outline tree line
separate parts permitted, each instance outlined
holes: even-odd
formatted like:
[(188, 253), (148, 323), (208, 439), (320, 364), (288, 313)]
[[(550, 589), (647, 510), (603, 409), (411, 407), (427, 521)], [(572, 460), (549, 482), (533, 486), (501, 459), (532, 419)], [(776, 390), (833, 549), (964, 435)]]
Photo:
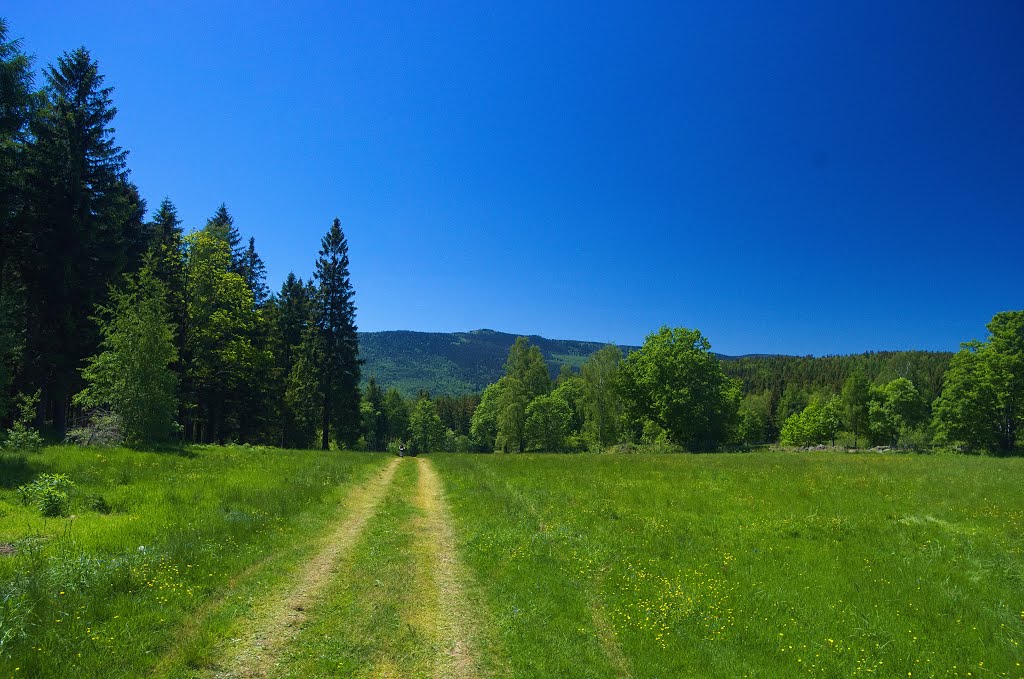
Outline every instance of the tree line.
[(117, 145), (112, 124), (117, 112), (97, 63), (84, 47), (67, 52), (43, 70), (39, 89), (31, 60), (0, 19), (0, 423), (20, 431), (47, 423), (59, 438), (72, 426), (83, 436), (103, 435), (96, 428), (115, 427), (126, 441), (259, 442), (290, 446), (353, 444), (361, 436), (360, 379), (353, 290), (349, 276), (348, 244), (337, 218), (325, 233), (310, 282), (290, 274), (276, 295), (267, 289), (265, 267), (252, 238), (244, 239), (223, 203), (202, 227), (185, 234), (173, 202), (165, 198), (148, 221), (144, 201), (129, 177), (126, 151)]
[[(955, 356), (923, 351), (826, 358), (762, 357), (721, 361), (712, 353), (709, 341), (697, 330), (664, 327), (647, 337), (642, 347), (626, 356), (612, 344), (593, 354), (577, 373), (564, 367), (557, 379), (550, 381), (539, 349), (521, 337), (510, 350), (503, 377), (485, 389), (471, 420), (471, 445), (475, 450), (505, 452), (602, 450), (617, 444), (693, 450), (713, 450), (727, 446), (775, 443), (792, 446), (832, 445), (925, 448), (942, 445), (959, 451), (1012, 453), (1020, 447), (1019, 433), (1024, 412), (1024, 311), (999, 312), (988, 325), (988, 340), (967, 342)], [(779, 366), (802, 371), (804, 379), (774, 381)]]

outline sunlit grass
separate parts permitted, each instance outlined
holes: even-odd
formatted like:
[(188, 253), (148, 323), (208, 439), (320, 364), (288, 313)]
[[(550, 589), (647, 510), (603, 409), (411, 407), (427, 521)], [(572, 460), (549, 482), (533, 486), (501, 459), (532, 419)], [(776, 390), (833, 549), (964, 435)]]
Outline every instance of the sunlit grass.
[[(258, 566), (301, 557), (301, 546), (330, 520), (349, 483), (359, 483), (384, 460), (367, 455), (287, 451), (257, 448), (193, 448), (186, 454), (53, 447), (22, 458), (6, 456), (0, 462), (0, 543), (9, 554), (0, 555), (0, 676), (142, 676), (159, 661), (163, 653), (185, 642), (193, 645), (183, 661), (191, 662), (216, 638), (217, 610), (208, 608), (227, 592), (242, 600), (249, 586), (268, 576)], [(44, 519), (33, 508), (21, 506), (15, 488), (42, 472), (66, 473), (76, 485), (69, 518)], [(90, 509), (89, 495), (102, 495), (112, 510), (108, 515)], [(243, 572), (253, 576), (253, 583), (236, 581)], [(211, 620), (193, 617), (206, 606)]]
[(350, 553), (345, 557), (323, 599), (311, 607), (301, 632), (284, 654), (284, 661), (276, 676), (311, 677), (345, 676), (350, 677), (383, 676), (406, 677), (431, 677), (436, 650), (433, 635), (433, 580), (416, 540), (415, 522), (420, 513), (414, 505), (417, 471), (414, 461), (410, 459), (400, 464), (388, 493)]
[(751, 454), (657, 456), (435, 456), (452, 503), (467, 565), (483, 585), (506, 646), (517, 649), (510, 659), (516, 675), (615, 676), (595, 637), (593, 609), (608, 621), (634, 676), (789, 676), (800, 673), (831, 676), (874, 674), (909, 676), (1021, 676), (1024, 653), (1024, 497), (1020, 492), (1024, 460), (900, 455), (771, 452)]

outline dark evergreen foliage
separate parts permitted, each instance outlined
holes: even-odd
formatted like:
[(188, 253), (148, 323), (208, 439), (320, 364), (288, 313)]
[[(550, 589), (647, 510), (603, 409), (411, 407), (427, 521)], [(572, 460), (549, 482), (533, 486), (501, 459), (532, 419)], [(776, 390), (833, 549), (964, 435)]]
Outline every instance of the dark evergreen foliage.
[(332, 430), (337, 441), (348, 446), (354, 444), (361, 434), (360, 399), (360, 368), (353, 288), (349, 276), (348, 246), (340, 225), (340, 220), (336, 218), (322, 241), (314, 275), (317, 285), (313, 301), (312, 326), (305, 332), (290, 383), (291, 402), (307, 425), (315, 421), (320, 426), (321, 447), (326, 450), (330, 445)]
[(266, 268), (264, 263), (255, 248), (255, 237), (250, 237), (248, 243), (241, 256), (240, 263), (240, 273), (247, 283), (252, 292), (256, 307), (262, 307), (266, 302), (270, 291), (266, 283)]
[(207, 222), (204, 229), (219, 238), (227, 242), (230, 250), (232, 263), (231, 270), (241, 274), (244, 251), (241, 234), (235, 225), (233, 216), (229, 212), (225, 203), (221, 203), (213, 215)]
[(94, 352), (100, 338), (89, 316), (96, 305), (106, 300), (108, 284), (122, 272), (136, 268), (147, 244), (142, 223), (144, 205), (135, 186), (128, 181), (127, 152), (117, 146), (110, 126), (116, 114), (109, 87), (104, 87), (98, 66), (84, 47), (61, 55), (56, 64), (46, 69), (43, 107), (31, 124), (33, 143), (28, 147), (25, 184), (27, 240), (21, 274), (26, 286), (30, 314), (27, 337), (27, 382), (43, 387), (43, 404), (52, 414), (55, 428), (60, 435), (64, 433), (69, 396), (81, 385), (79, 373), (84, 358)]
[(279, 446), (291, 448), (300, 448), (311, 444), (313, 432), (304, 427), (291, 406), (283, 396), (287, 389), (289, 378), (293, 372), (304, 334), (310, 325), (314, 289), (290, 272), (279, 294), (270, 298), (263, 309), (270, 332), (269, 341), (274, 363), (269, 392), (275, 395), (271, 402), (277, 406), (274, 412), (276, 420), (270, 428), (271, 439)]

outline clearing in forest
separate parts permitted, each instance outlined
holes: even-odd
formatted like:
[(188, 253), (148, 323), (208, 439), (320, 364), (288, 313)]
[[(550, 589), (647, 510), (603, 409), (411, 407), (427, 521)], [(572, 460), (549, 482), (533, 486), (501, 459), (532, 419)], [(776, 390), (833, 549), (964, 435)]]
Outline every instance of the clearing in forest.
[[(0, 676), (544, 677), (877, 675), (922, 676), (1020, 676), (1024, 660), (1024, 558), (1024, 498), (1019, 491), (1023, 460), (960, 456), (773, 452), (705, 455), (438, 455), (400, 460), (370, 454), (198, 448), (186, 456), (58, 448), (24, 460), (0, 460), (0, 558)], [(19, 504), (15, 488), (43, 472), (65, 473), (79, 485), (72, 518), (31, 521), (33, 509)], [(113, 510), (103, 514), (84, 503), (102, 494)]]

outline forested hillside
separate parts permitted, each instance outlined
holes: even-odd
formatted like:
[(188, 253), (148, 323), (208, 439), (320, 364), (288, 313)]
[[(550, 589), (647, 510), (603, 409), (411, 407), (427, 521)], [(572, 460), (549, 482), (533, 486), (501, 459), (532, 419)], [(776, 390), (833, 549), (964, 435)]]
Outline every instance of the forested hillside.
[[(517, 335), (485, 329), (466, 332), (432, 333), (402, 330), (358, 333), (364, 378), (375, 376), (378, 383), (390, 388), (396, 388), (406, 396), (416, 396), (421, 390), (436, 395), (456, 395), (479, 392), (502, 376), (505, 361)], [(808, 391), (838, 391), (849, 376), (859, 370), (871, 381), (887, 382), (898, 377), (910, 378), (930, 403), (941, 391), (942, 377), (953, 354), (946, 352), (907, 351), (894, 352), (883, 351), (841, 356), (810, 357), (759, 355), (735, 357), (718, 354), (727, 375), (741, 379), (744, 393), (770, 390), (780, 395), (788, 383)], [(596, 342), (549, 339), (534, 335), (528, 337), (531, 344), (539, 348), (553, 379), (564, 365), (577, 372), (589, 356), (605, 345)], [(627, 355), (639, 347), (621, 346), (623, 353)]]
[(881, 351), (850, 355), (817, 357), (805, 356), (747, 356), (734, 358), (724, 357), (723, 367), (727, 375), (741, 379), (744, 393), (770, 391), (780, 395), (788, 384), (811, 392), (824, 391), (838, 393), (847, 379), (856, 372), (862, 373), (870, 382), (880, 384), (901, 377), (911, 380), (929, 403), (941, 392), (943, 377), (953, 355), (949, 352), (909, 351)]
[[(466, 332), (446, 333), (415, 332), (403, 330), (359, 333), (360, 355), (364, 361), (363, 372), (365, 377), (375, 376), (378, 383), (397, 389), (407, 396), (415, 396), (421, 389), (437, 395), (456, 395), (479, 392), (502, 375), (504, 363), (518, 335), (485, 329)], [(578, 370), (588, 357), (603, 346), (599, 343), (573, 340), (554, 340), (530, 335), (529, 341), (541, 351), (553, 378), (564, 364)], [(621, 347), (627, 352), (637, 347)]]

